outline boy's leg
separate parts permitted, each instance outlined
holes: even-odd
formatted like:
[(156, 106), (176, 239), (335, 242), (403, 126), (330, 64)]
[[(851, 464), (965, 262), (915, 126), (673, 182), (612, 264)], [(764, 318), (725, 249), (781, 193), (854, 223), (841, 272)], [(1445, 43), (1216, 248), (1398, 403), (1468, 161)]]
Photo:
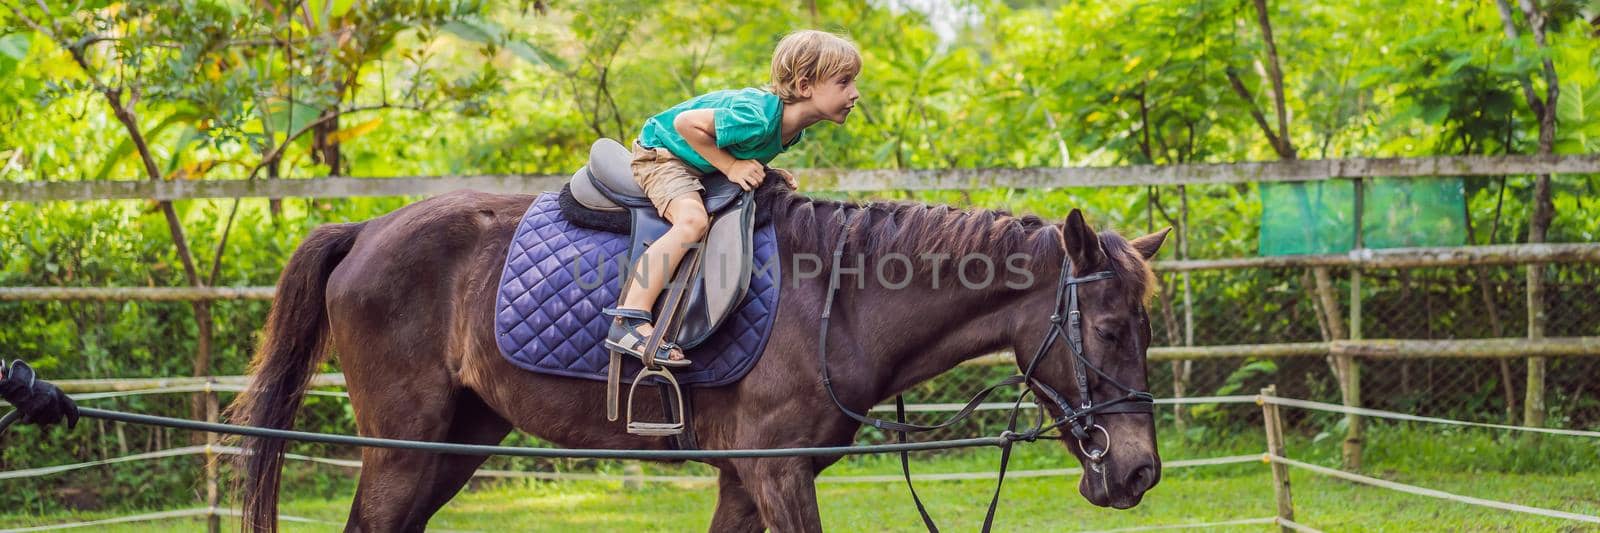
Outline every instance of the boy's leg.
[[(645, 148), (635, 143), (631, 165), (634, 177), (663, 218), (672, 225), (664, 235), (644, 250), (641, 257), (635, 259), (633, 267), (637, 271), (623, 277), (626, 287), (623, 300), (618, 303), (619, 310), (638, 311), (649, 314), (656, 300), (688, 250), (688, 245), (699, 241), (708, 228), (707, 215), (699, 193), (703, 188), (699, 181), (700, 173), (664, 149)], [(654, 324), (639, 322), (630, 327), (636, 334), (647, 337), (652, 333)], [(671, 360), (680, 360), (684, 358), (681, 350), (671, 349)], [(614, 327), (606, 342), (614, 341), (619, 333)]]
[[(670, 201), (662, 216), (673, 225), (662, 237), (646, 248), (640, 261), (635, 264), (641, 275), (630, 275), (625, 277), (629, 285), (620, 308), (638, 310), (649, 312), (692, 244), (699, 242), (708, 230), (708, 217), (702, 200), (698, 193), (681, 195)], [(638, 328), (641, 334), (648, 335), (653, 331), (653, 325), (643, 325)], [(682, 359), (682, 353), (673, 353), (673, 359)]]

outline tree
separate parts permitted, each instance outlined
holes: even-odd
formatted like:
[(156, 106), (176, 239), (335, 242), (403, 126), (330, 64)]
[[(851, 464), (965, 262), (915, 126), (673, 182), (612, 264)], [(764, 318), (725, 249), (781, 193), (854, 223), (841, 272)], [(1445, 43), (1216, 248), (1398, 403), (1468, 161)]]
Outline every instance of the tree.
[[(1534, 44), (1542, 57), (1540, 61), (1545, 93), (1543, 98), (1538, 96), (1530, 74), (1523, 73), (1520, 82), (1527, 104), (1538, 119), (1538, 153), (1542, 155), (1553, 154), (1556, 138), (1556, 123), (1560, 86), (1552, 59), (1547, 54), (1546, 15), (1533, 0), (1520, 0), (1519, 5), (1532, 34)], [(1527, 400), (1524, 404), (1524, 424), (1531, 426), (1543, 426), (1546, 414), (1543, 394), (1547, 362), (1543, 357), (1533, 357), (1528, 359)], [(1537, 177), (1527, 239), (1531, 243), (1543, 243), (1554, 213), (1550, 188), (1551, 175), (1543, 174)], [(1528, 336), (1533, 339), (1544, 338), (1546, 324), (1542, 265), (1532, 264), (1527, 266)], [(1496, 0), (1508, 39), (1518, 41), (1519, 37), (1513, 14), (1506, 0)]]

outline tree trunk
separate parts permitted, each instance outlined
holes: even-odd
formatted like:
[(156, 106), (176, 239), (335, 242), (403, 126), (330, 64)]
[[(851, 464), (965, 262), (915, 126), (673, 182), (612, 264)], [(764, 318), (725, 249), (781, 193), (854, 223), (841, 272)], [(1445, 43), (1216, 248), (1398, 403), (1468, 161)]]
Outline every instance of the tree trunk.
[(323, 111), (319, 117), (320, 122), (313, 128), (313, 141), (312, 158), (314, 162), (326, 165), (329, 169), (329, 176), (344, 176), (340, 146), (339, 142), (330, 142), (330, 137), (339, 130), (339, 109), (337, 104), (333, 107)]
[[(153, 181), (160, 181), (162, 177), (157, 163), (139, 126), (136, 111), (122, 102), (122, 90), (108, 88), (103, 93), (117, 118), (130, 136), (149, 179)], [(206, 286), (196, 266), (181, 223), (172, 201), (158, 201), (186, 277), (192, 287)], [(203, 301), (194, 301), (192, 305), (198, 325), (197, 349), (193, 359), (197, 377), (203, 377), (202, 371), (209, 371), (211, 330), (209, 304)], [(191, 419), (198, 420), (203, 419), (205, 413), (202, 395), (196, 395), (191, 403)], [(75, 55), (81, 67), (88, 71), (89, 67), (81, 57)], [(203, 442), (203, 435), (194, 434), (195, 443)]]
[[(1548, 46), (1545, 32), (1546, 22), (1543, 12), (1530, 0), (1519, 0), (1519, 5), (1527, 21), (1542, 59), (1542, 72), (1546, 87), (1545, 98), (1539, 98), (1529, 76), (1523, 75), (1519, 80), (1529, 107), (1539, 119), (1539, 155), (1553, 154), (1559, 95), (1559, 81), (1552, 61), (1547, 54)], [(1544, 390), (1547, 359), (1539, 357), (1528, 358), (1526, 399), (1524, 403), (1524, 425), (1542, 426), (1546, 419)], [(1529, 339), (1544, 338), (1546, 317), (1542, 264), (1529, 264), (1526, 271), (1528, 334)], [(1531, 243), (1546, 243), (1547, 231), (1554, 216), (1549, 173), (1536, 176), (1532, 210), (1527, 241)], [(1509, 40), (1515, 41), (1519, 38), (1512, 10), (1506, 0), (1496, 0), (1503, 24), (1504, 31)]]
[(1279, 133), (1279, 141), (1282, 145), (1280, 151), (1284, 159), (1289, 160), (1297, 159), (1296, 150), (1288, 135), (1288, 119), (1284, 93), (1283, 80), (1279, 57), (1268, 14), (1266, 0), (1255, 0), (1255, 6), (1267, 53), (1267, 67), (1273, 90), (1273, 96)]
[[(1276, 131), (1268, 124), (1263, 114), (1233, 67), (1225, 71), (1234, 91), (1249, 104), (1250, 113), (1281, 159), (1288, 161), (1297, 160), (1297, 152), (1288, 129), (1289, 119), (1281, 63), (1273, 33), (1266, 0), (1254, 0), (1257, 22), (1262, 34), (1266, 57), (1264, 62), (1256, 61), (1257, 70), (1268, 80), (1277, 126)], [(1341, 308), (1328, 269), (1324, 267), (1314, 267), (1312, 271), (1317, 299), (1320, 303), (1320, 319), (1326, 341), (1348, 338), (1343, 324)], [(1330, 366), (1339, 382), (1343, 403), (1350, 407), (1359, 407), (1359, 366), (1357, 361), (1348, 355), (1329, 358)], [(1348, 469), (1359, 469), (1361, 420), (1353, 415), (1347, 415), (1348, 426), (1344, 449), (1344, 466)]]
[[(1490, 275), (1489, 268), (1485, 266), (1479, 266), (1473, 269), (1493, 338), (1503, 338), (1504, 330), (1489, 279)], [(1502, 392), (1504, 397), (1506, 423), (1515, 423), (1516, 395), (1509, 361), (1501, 358), (1498, 362)], [(1470, 210), (1463, 204), (1465, 227), (1468, 244), (1478, 245)], [(1493, 223), (1487, 244), (1493, 244)]]
[[(271, 220), (275, 223), (281, 220), (282, 216), (282, 198), (269, 198), (269, 215)], [(280, 176), (281, 159), (275, 159), (267, 163), (267, 180), (277, 180)]]
[[(197, 344), (196, 355), (193, 362), (193, 376), (198, 377), (211, 376), (211, 359), (212, 323), (210, 302), (205, 300), (195, 300), (192, 305), (197, 326)], [(199, 393), (191, 396), (191, 412), (194, 420), (206, 420), (208, 393)], [(190, 441), (194, 444), (205, 444), (209, 436), (215, 434), (192, 432)]]

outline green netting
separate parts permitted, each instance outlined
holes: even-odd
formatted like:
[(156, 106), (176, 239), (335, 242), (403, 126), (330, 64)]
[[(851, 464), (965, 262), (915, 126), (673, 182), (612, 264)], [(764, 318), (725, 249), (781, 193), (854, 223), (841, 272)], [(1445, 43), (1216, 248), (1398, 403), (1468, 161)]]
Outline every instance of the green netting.
[[(1465, 243), (1465, 198), (1461, 178), (1411, 179), (1370, 178), (1364, 181), (1363, 240), (1366, 248), (1383, 248), (1461, 245)], [(1263, 256), (1342, 253), (1352, 249), (1354, 237), (1353, 227), (1354, 185), (1348, 179), (1297, 183), (1264, 183), (1259, 186), (1263, 207), (1258, 253)]]
[(1367, 248), (1389, 248), (1427, 246), (1460, 246), (1466, 244), (1466, 211), (1464, 186), (1462, 178), (1438, 178), (1434, 179), (1373, 179), (1367, 187), (1363, 212), (1364, 243)]

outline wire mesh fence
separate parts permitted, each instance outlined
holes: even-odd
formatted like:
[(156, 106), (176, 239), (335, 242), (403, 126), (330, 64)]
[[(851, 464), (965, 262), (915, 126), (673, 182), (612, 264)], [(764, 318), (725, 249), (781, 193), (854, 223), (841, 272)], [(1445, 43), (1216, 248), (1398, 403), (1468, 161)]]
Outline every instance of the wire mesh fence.
[[(1189, 272), (1187, 305), (1180, 273), (1162, 273), (1161, 289), (1149, 306), (1155, 347), (1304, 343), (1317, 342), (1350, 332), (1351, 270), (1330, 268), (1320, 291), (1317, 274), (1305, 268), (1259, 268)], [(1360, 327), (1365, 338), (1412, 339), (1485, 339), (1526, 337), (1528, 320), (1525, 266), (1362, 270)], [(1528, 362), (1523, 358), (1422, 358), (1360, 358), (1363, 407), (1475, 421), (1520, 423), (1527, 392)], [(179, 353), (193, 323), (186, 303), (20, 302), (5, 305), (3, 314), (19, 320), (68, 324), (70, 331), (55, 331), (53, 338), (21, 338), (22, 330), (11, 330), (8, 343), (56, 353), (82, 349), (81, 357), (57, 361), (60, 377), (105, 377), (110, 372), (156, 376), (186, 374), (184, 359), (121, 344), (115, 331), (130, 328), (169, 328)], [(1268, 358), (1216, 357), (1184, 361), (1152, 360), (1148, 366), (1148, 387), (1157, 397), (1247, 394), (1274, 383), (1282, 396), (1340, 404), (1340, 387), (1329, 356)], [(86, 431), (48, 437), (65, 445), (52, 451), (7, 447), (0, 456), (0, 468), (70, 462), (191, 444), (190, 434), (96, 422)], [(1600, 336), (1600, 264), (1563, 264), (1544, 267), (1547, 337)], [(1600, 428), (1600, 361), (1597, 357), (1551, 357), (1545, 381), (1547, 425), (1575, 429)], [(267, 309), (267, 302), (220, 302), (216, 304), (219, 373), (240, 373), (253, 345), (252, 333)], [(1016, 370), (1012, 365), (963, 366), (908, 391), (908, 403), (958, 403)], [(1219, 406), (1159, 406), (1158, 423), (1166, 432), (1180, 417), (1188, 430), (1258, 432), (1255, 410)], [(199, 469), (181, 459), (168, 459), (169, 466), (82, 473), (73, 476), (115, 476), (105, 483), (136, 480), (172, 486), (197, 487)], [(353, 412), (343, 398), (308, 398), (297, 422), (298, 428), (353, 434)], [(190, 414), (190, 398), (179, 395), (116, 399), (97, 406), (177, 416)], [(492, 468), (533, 471), (610, 471), (621, 467), (600, 461), (496, 459)], [(970, 421), (917, 439), (944, 439), (996, 433), (1008, 423), (1006, 411), (981, 411)], [(39, 497), (53, 498), (76, 489), (76, 481), (39, 480)], [(292, 450), (318, 456), (353, 457), (351, 449), (297, 443)], [(1338, 418), (1291, 415), (1289, 424), (1334, 424)], [(887, 442), (894, 437), (866, 428), (858, 440), (869, 443)], [(326, 472), (305, 469), (288, 472), (290, 480), (332, 476)], [(545, 446), (533, 437), (518, 435), (507, 440), (508, 445)], [(913, 413), (913, 421), (932, 422), (943, 413)], [(1015, 395), (1001, 392), (990, 401), (1007, 401)], [(336, 360), (324, 371), (338, 371)]]
[[(1307, 343), (1347, 337), (1351, 330), (1351, 269), (1330, 268), (1321, 290), (1314, 272), (1304, 267), (1197, 271), (1189, 273), (1188, 305), (1183, 294), (1183, 274), (1161, 273), (1161, 289), (1149, 306), (1154, 347)], [(1362, 337), (1374, 339), (1467, 340), (1528, 336), (1527, 267), (1516, 265), (1441, 268), (1363, 269), (1360, 285)], [(1521, 423), (1528, 384), (1527, 358), (1360, 358), (1361, 405), (1378, 409), (1487, 422)], [(1148, 387), (1158, 397), (1246, 394), (1275, 383), (1283, 396), (1340, 403), (1340, 388), (1331, 357), (1229, 358), (1149, 362)], [(1546, 337), (1583, 337), (1600, 335), (1600, 264), (1562, 264), (1543, 267)], [(1550, 357), (1545, 382), (1547, 425), (1570, 428), (1600, 428), (1600, 388), (1591, 377), (1600, 375), (1600, 357)], [(961, 368), (909, 391), (908, 402), (960, 402), (1016, 368)], [(1227, 424), (1231, 421), (1224, 411), (1199, 405), (1178, 408), (1193, 423)], [(975, 418), (976, 429), (1004, 426), (1004, 413), (986, 413)], [(1177, 412), (1167, 407), (1160, 415), (1169, 423)], [(949, 431), (974, 431), (972, 426)]]

